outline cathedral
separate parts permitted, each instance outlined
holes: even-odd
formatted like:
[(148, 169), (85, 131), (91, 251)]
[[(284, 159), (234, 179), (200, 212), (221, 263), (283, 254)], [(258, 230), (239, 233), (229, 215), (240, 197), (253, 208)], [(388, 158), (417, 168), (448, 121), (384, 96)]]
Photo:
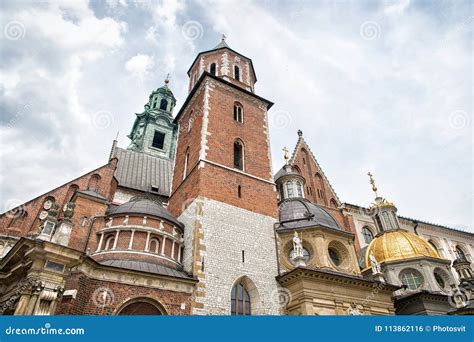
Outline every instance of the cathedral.
[(181, 108), (175, 109), (176, 101), (168, 80), (150, 94), (142, 111), (135, 116), (127, 147), (119, 147), (115, 140), (105, 164), (17, 207), (0, 215), (0, 313), (4, 315), (446, 315), (474, 314), (471, 296), (473, 288), (474, 234), (398, 215), (395, 204), (380, 195), (373, 175), (369, 172), (368, 179), (374, 192), (373, 204), (369, 208), (342, 202), (299, 130), (295, 136), (296, 143), (292, 153), (285, 148), (281, 167), (275, 174), (272, 170), (268, 118), (273, 102), (255, 94), (256, 72), (251, 59), (234, 50), (223, 39), (215, 48), (198, 54), (188, 70), (189, 92)]

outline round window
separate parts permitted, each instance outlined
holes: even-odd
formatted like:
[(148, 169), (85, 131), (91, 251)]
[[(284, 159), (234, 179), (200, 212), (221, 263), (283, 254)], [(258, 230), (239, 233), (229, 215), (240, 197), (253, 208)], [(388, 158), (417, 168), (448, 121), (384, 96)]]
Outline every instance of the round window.
[(443, 278), (439, 273), (435, 272), (434, 274), (436, 281), (440, 287), (440, 288), (444, 289), (445, 287), (445, 282)]
[[(302, 250), (303, 257), (305, 262), (307, 262), (310, 258), (310, 254), (308, 250), (304, 248)], [(295, 253), (294, 249), (290, 250), (290, 251), (288, 256), (290, 261), (294, 264), (293, 259), (295, 257)]]
[(417, 289), (421, 286), (423, 282), (423, 278), (421, 274), (418, 272), (414, 270), (410, 270), (405, 272), (401, 275), (401, 280), (402, 284), (406, 286), (408, 289), (413, 290)]
[(337, 266), (339, 266), (341, 263), (341, 258), (339, 252), (334, 248), (329, 248), (328, 251), (329, 256), (332, 262)]

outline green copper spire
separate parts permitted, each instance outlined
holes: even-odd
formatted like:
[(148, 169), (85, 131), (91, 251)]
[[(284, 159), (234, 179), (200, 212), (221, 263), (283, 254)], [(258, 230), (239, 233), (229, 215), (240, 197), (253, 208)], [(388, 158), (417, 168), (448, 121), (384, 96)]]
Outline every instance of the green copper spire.
[(127, 149), (167, 158), (173, 158), (174, 145), (175, 142), (176, 126), (173, 122), (173, 118), (172, 114), (176, 103), (176, 99), (168, 86), (169, 82), (169, 74), (164, 83), (164, 85), (152, 91), (142, 113), (136, 113), (136, 118), (131, 133), (127, 136), (132, 140)]

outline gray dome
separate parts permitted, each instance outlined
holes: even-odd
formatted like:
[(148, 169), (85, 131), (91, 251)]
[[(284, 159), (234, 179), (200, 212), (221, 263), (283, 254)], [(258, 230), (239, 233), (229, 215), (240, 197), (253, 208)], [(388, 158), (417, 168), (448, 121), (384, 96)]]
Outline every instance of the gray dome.
[(137, 197), (133, 197), (130, 201), (116, 207), (109, 208), (106, 214), (111, 216), (133, 214), (143, 216), (155, 217), (164, 219), (182, 228), (183, 228), (183, 224), (175, 218), (160, 204), (150, 199)]
[[(325, 210), (317, 205), (312, 203), (305, 199), (299, 198), (291, 198), (282, 202), (279, 207), (279, 217), (280, 225), (278, 229), (293, 229), (316, 226), (321, 226), (332, 229), (343, 230), (332, 216)], [(302, 220), (291, 222), (284, 222), (287, 221), (294, 220), (297, 219), (302, 219)]]
[(301, 176), (293, 167), (289, 165), (285, 165), (275, 174), (274, 178), (275, 182), (279, 181), (277, 180), (285, 176), (296, 176), (301, 177)]

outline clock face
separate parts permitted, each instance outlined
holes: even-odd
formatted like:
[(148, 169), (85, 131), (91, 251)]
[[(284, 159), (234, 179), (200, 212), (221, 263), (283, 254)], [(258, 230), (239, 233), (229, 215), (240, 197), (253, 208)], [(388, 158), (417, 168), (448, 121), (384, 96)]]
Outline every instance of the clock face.
[(44, 204), (43, 207), (45, 210), (49, 210), (52, 206), (53, 202), (51, 200), (47, 200)]
[(47, 215), (48, 217), (48, 212), (44, 210), (44, 211), (41, 212), (39, 216), (40, 220), (42, 220), (46, 219)]

